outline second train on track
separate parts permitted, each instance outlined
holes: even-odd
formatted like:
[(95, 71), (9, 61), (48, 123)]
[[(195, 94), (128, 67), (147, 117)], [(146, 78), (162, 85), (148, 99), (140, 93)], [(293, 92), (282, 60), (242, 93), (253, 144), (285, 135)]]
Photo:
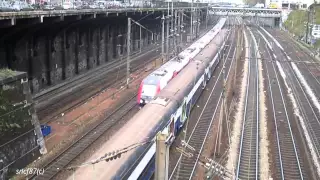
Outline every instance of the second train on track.
[(219, 62), (219, 52), (223, 50), (228, 31), (223, 28), (227, 18), (221, 18), (217, 25), (204, 36), (196, 42), (196, 48), (200, 50), (196, 55), (192, 55), (192, 58), (178, 74), (143, 108), (136, 114), (104, 144), (103, 152), (109, 152), (136, 144), (142, 141), (151, 141), (151, 143), (142, 144), (138, 147), (124, 154), (119, 158), (111, 161), (95, 164), (93, 171), (91, 167), (84, 167), (74, 172), (74, 179), (100, 179), (111, 179), (115, 180), (126, 179), (130, 180), (141, 179), (150, 179), (153, 173), (155, 164), (154, 162), (155, 156), (155, 144), (152, 140), (159, 131), (165, 131), (169, 134), (168, 143), (172, 142), (187, 120), (191, 110), (197, 101), (202, 92)]
[(168, 84), (177, 74), (181, 72), (188, 63), (200, 52), (219, 32), (224, 25), (224, 21), (219, 21), (210, 31), (191, 45), (186, 49), (180, 53), (178, 56), (173, 58), (167, 62), (159, 68), (150, 74), (145, 78), (143, 80), (140, 85), (138, 92), (137, 99), (138, 103), (141, 107), (148, 103)]

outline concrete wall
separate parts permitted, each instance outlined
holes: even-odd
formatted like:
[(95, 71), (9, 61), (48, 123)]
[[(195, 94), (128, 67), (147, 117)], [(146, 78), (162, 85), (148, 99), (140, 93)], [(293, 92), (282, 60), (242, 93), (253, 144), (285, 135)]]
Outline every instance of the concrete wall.
[[(126, 54), (126, 48), (127, 16), (123, 16), (109, 17), (68, 21), (49, 24), (39, 24), (29, 28), (19, 26), (7, 28), (7, 30), (0, 29), (8, 35), (0, 39), (0, 58), (5, 60), (0, 63), (0, 67), (9, 67), (10, 69), (28, 72), (32, 93), (35, 94), (48, 87), (58, 84), (96, 67), (117, 60), (118, 56), (118, 49), (117, 45), (121, 44), (121, 54)], [(154, 18), (160, 14), (155, 13), (139, 22), (150, 29), (154, 29), (157, 27), (151, 24), (160, 24), (160, 19), (156, 20)], [(135, 44), (132, 50), (136, 49), (140, 45), (136, 42), (139, 38), (139, 30), (136, 25), (133, 25), (132, 39)], [(151, 34), (142, 30), (143, 42), (144, 48), (147, 42)], [(140, 14), (129, 16), (137, 20), (146, 15), (147, 14)]]
[(25, 91), (25, 87), (21, 81), (21, 79), (25, 79), (27, 73), (16, 75), (11, 76), (11, 80), (7, 80), (9, 78), (1, 79), (1, 69), (0, 71), (0, 180), (5, 179), (9, 179), (8, 176), (15, 174), (16, 170), (25, 167), (29, 163), (35, 159), (40, 155), (39, 151), (39, 147), (37, 141), (37, 137), (34, 130), (34, 126), (32, 123), (32, 113), (31, 113), (33, 104), (27, 100), (27, 95), (31, 91)]

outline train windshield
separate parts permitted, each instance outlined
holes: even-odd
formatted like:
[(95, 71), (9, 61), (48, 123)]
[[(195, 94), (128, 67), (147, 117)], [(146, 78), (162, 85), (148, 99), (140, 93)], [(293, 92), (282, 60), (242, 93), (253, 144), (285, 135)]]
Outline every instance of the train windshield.
[(144, 85), (142, 91), (142, 95), (141, 93), (142, 97), (148, 96), (146, 97), (154, 97), (156, 94), (156, 85)]

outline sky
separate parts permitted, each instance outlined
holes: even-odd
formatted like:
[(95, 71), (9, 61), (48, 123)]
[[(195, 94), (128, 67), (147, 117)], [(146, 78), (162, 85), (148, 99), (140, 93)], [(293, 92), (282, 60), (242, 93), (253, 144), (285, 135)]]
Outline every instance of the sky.
[(242, 5), (243, 1), (244, 0), (210, 0), (213, 2), (222, 2), (235, 3), (240, 4), (241, 3)]

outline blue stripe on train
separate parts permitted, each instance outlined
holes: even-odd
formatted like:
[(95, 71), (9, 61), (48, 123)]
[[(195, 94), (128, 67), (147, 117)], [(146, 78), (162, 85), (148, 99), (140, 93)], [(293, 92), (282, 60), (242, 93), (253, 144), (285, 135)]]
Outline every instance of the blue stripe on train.
[(153, 175), (155, 171), (155, 156), (153, 156), (153, 157), (150, 161), (146, 168), (142, 174), (138, 179), (139, 180), (150, 180)]

